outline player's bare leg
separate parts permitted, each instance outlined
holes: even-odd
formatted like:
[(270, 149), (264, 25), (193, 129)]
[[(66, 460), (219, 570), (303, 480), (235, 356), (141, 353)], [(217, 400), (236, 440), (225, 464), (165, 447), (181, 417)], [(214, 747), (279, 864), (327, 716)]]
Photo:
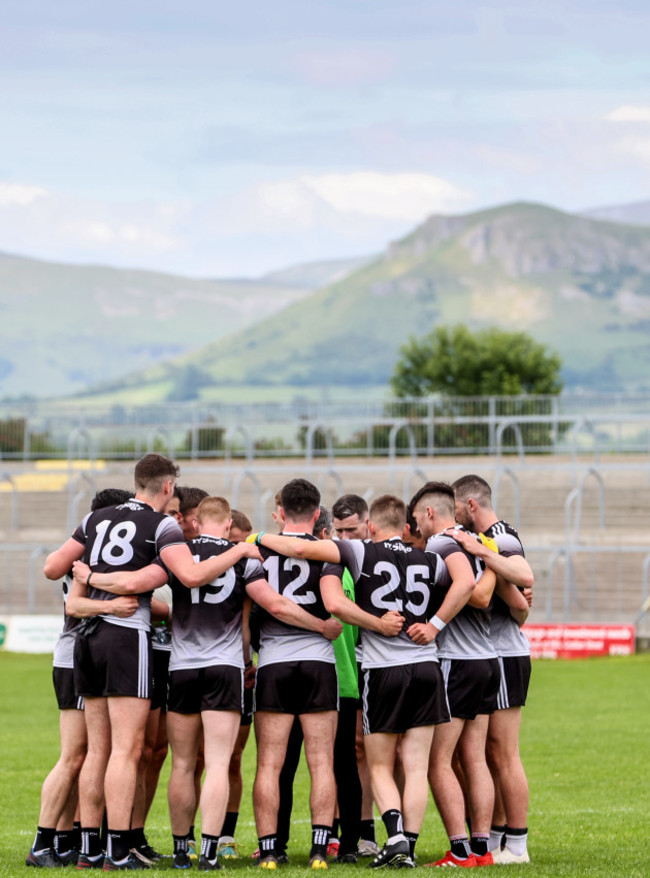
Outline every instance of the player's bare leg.
[(255, 732), (257, 744), (257, 770), (253, 790), (253, 803), (258, 837), (274, 835), (277, 830), (277, 817), (279, 806), (279, 776), (285, 759), (287, 743), (294, 717), (290, 714), (275, 713), (270, 711), (258, 711), (255, 715)]
[(333, 753), (337, 719), (337, 714), (334, 710), (300, 715), (300, 719), (304, 738), (305, 755), (311, 779), (310, 803), (312, 823), (331, 827), (336, 805), (336, 786), (333, 767)]
[[(450, 723), (444, 723), (436, 727), (431, 750), (429, 766), (429, 781), (435, 801), (450, 841), (450, 850), (447, 856), (438, 862), (442, 865), (459, 865), (460, 861), (468, 859), (471, 854), (465, 821), (465, 806), (463, 792), (453, 768), (453, 756), (465, 724), (465, 720), (453, 717)], [(450, 857), (452, 862), (446, 862)]]
[[(504, 859), (503, 862), (527, 862), (527, 823), (529, 796), (528, 785), (519, 750), (519, 736), (521, 720), (521, 707), (514, 707), (497, 711), (489, 719), (487, 746), (490, 767), (494, 773), (495, 786), (499, 788), (507, 829), (505, 850), (494, 854), (496, 863), (501, 855), (507, 858), (512, 852), (523, 859), (514, 860)], [(496, 815), (493, 815), (493, 826), (495, 819)]]
[(70, 828), (72, 825), (76, 804), (76, 783), (86, 755), (87, 741), (84, 711), (73, 709), (60, 710), (60, 728), (61, 750), (59, 759), (44, 781), (41, 793), (41, 806), (39, 816), (39, 826), (56, 828), (67, 807), (71, 812)]
[(105, 804), (104, 799), (104, 783), (106, 770), (111, 750), (111, 730), (106, 698), (86, 697), (84, 711), (87, 730), (88, 749), (79, 777), (80, 818), (83, 827), (98, 827), (102, 825)]
[(483, 857), (488, 853), (490, 830), (494, 805), (494, 786), (485, 755), (489, 715), (483, 714), (466, 722), (458, 744), (458, 751), (466, 784), (465, 794), (470, 820), (472, 837), (471, 846), (473, 854)]
[(405, 831), (419, 834), (427, 807), (429, 790), (427, 776), (430, 752), (434, 735), (434, 726), (422, 726), (407, 730), (401, 737), (400, 746), (401, 763), (403, 770), (404, 782), (402, 800), (402, 809)]
[(194, 819), (197, 805), (194, 778), (199, 743), (202, 727), (200, 713), (187, 715), (174, 712), (167, 712), (167, 731), (172, 754), (172, 764), (168, 790), (168, 797), (172, 834), (176, 836), (187, 836)]
[(201, 715), (204, 731), (205, 776), (200, 801), (203, 834), (219, 837), (225, 816), (229, 792), (228, 767), (239, 729), (240, 713), (233, 711), (204, 711)]
[(131, 816), (136, 785), (138, 765), (142, 752), (146, 722), (150, 711), (150, 700), (134, 697), (123, 696), (107, 698), (111, 729), (111, 754), (107, 765), (104, 785), (108, 826), (110, 830), (125, 831), (130, 828)]

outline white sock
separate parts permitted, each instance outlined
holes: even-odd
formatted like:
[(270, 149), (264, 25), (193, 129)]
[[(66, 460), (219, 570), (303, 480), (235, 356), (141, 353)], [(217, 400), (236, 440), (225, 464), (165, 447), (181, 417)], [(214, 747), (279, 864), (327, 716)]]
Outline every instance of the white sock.
[(506, 831), (506, 847), (516, 856), (521, 856), (527, 851), (527, 833), (512, 835)]

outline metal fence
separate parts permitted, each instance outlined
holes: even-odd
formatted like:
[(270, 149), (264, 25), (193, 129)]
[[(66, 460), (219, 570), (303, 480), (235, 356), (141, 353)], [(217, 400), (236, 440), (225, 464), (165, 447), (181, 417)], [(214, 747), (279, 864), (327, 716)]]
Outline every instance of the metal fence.
[(558, 396), (486, 397), (431, 397), (424, 399), (400, 399), (308, 402), (204, 405), (191, 403), (141, 406), (78, 406), (68, 403), (0, 404), (0, 460), (62, 459), (131, 459), (153, 450), (178, 458), (258, 459), (280, 457), (329, 458), (352, 456), (418, 457), (424, 455), (569, 453), (650, 452), (650, 395), (566, 395)]

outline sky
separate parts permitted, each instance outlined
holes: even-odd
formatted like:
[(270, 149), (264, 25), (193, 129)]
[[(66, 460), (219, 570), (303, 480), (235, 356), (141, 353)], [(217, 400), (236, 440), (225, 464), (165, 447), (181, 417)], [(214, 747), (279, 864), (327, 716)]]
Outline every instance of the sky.
[(573, 0), (506, 3), (438, 0), (188, 0), (101, 0), (10, 0), (4, 5), (0, 47), (0, 251), (61, 262), (96, 263), (210, 277), (253, 277), (300, 262), (377, 253), (434, 213), (455, 214), (513, 201), (537, 201), (570, 211), (650, 199), (650, 5), (644, 0)]

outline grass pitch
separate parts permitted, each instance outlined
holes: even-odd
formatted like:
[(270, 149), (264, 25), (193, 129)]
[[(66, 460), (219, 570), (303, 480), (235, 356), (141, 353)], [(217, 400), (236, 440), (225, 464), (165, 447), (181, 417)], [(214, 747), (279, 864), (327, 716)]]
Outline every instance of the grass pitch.
[[(650, 856), (647, 850), (647, 822), (650, 811), (650, 655), (625, 658), (534, 662), (529, 703), (523, 712), (522, 753), (530, 784), (529, 849), (532, 861), (529, 866), (490, 867), (493, 872), (505, 868), (507, 876), (599, 876), (650, 876)], [(24, 860), (34, 836), (42, 781), (58, 757), (58, 712), (51, 685), (51, 657), (0, 653), (0, 877), (25, 874)], [(301, 763), (295, 790), (292, 835), (289, 847), (291, 864), (279, 870), (288, 878), (305, 875), (310, 839), (307, 771)], [(257, 845), (251, 805), (251, 787), (255, 763), (255, 746), (252, 738), (244, 756), (244, 794), (237, 831), (243, 859), (227, 864), (228, 871), (256, 874), (250, 855)], [(166, 807), (167, 762), (147, 829), (150, 843), (168, 855), (172, 847)], [(442, 825), (431, 800), (417, 850), (418, 862), (425, 863), (444, 854), (448, 846)], [(332, 872), (360, 872), (367, 869), (367, 859), (354, 866), (331, 865)], [(153, 876), (173, 870), (169, 858), (149, 873)], [(386, 838), (380, 819), (376, 820), (379, 842)]]

